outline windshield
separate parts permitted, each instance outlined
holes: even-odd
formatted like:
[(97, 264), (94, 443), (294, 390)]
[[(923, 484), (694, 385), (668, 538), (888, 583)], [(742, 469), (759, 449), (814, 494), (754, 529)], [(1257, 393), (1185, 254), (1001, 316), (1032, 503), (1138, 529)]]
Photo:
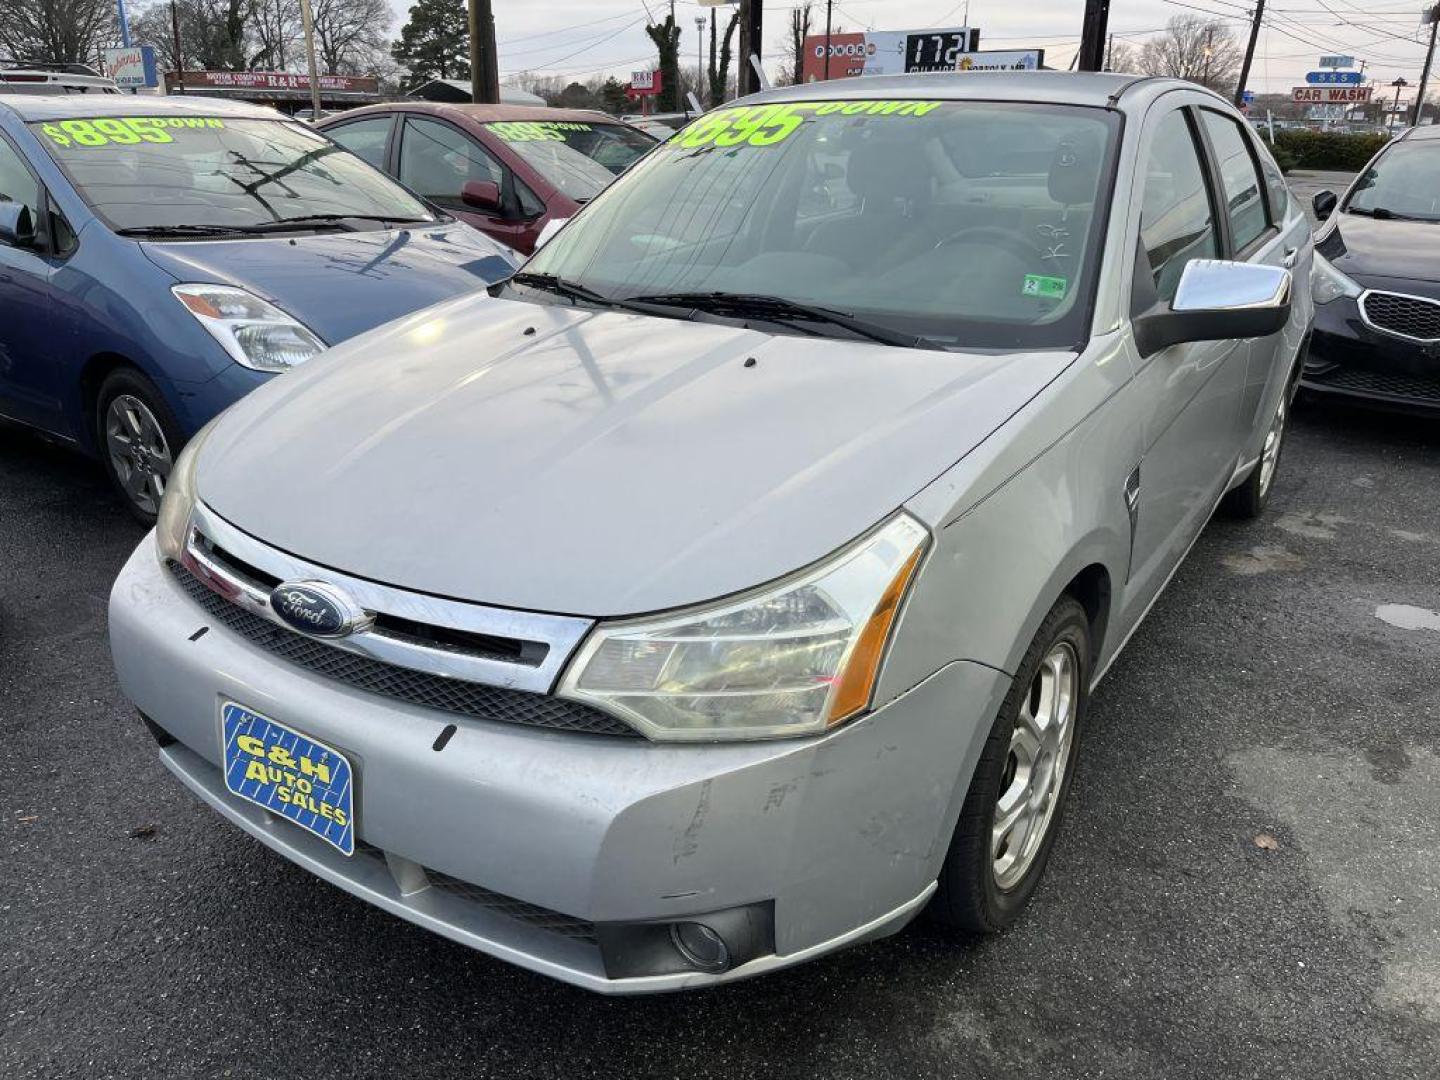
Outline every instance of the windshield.
[(426, 206), (364, 161), (300, 124), (277, 120), (185, 116), (76, 119), (30, 124), (85, 200), (116, 231), (183, 226), (217, 229), (263, 226), (288, 218), (357, 216), (401, 221), (436, 220)]
[(489, 122), (486, 127), (567, 196), (578, 201), (588, 200), (605, 188), (611, 181), (656, 145), (656, 140), (642, 132), (622, 124), (558, 121)]
[[(1105, 109), (985, 102), (838, 101), (727, 108), (708, 114), (656, 149), (528, 262), (525, 271), (557, 277), (613, 299), (697, 292), (762, 296), (827, 307), (946, 347), (1035, 348), (1072, 346), (1086, 338), (1100, 231), (1108, 197), (1107, 168), (1120, 119)], [(806, 325), (803, 331), (844, 333), (843, 328)]]
[(1440, 171), (1440, 141), (1403, 141), (1394, 144), (1375, 161), (1361, 177), (1347, 203), (1346, 209), (1354, 212), (1391, 215), (1430, 221), (1440, 221), (1440, 184), (1435, 183)]

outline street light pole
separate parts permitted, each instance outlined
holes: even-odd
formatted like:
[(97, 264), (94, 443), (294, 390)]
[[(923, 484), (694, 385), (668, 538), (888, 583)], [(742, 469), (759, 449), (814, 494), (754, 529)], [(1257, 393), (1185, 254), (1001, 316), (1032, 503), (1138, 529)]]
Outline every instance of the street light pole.
[(697, 31), (697, 56), (696, 99), (704, 107), (705, 86), (705, 72), (703, 52), (704, 40), (704, 30), (706, 26), (706, 18), (702, 15), (697, 15), (694, 20)]

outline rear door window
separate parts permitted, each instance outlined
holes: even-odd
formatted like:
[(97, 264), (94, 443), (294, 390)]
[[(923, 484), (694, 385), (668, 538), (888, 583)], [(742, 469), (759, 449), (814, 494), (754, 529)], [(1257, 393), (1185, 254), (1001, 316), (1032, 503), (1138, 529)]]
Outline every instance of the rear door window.
[(412, 116), (407, 118), (400, 148), (399, 179), (403, 184), (436, 204), (452, 209), (466, 209), (460, 195), (464, 186), (469, 181), (492, 181), (504, 190), (504, 168), (493, 156), (469, 136), (447, 124), (430, 119)]
[(1201, 113), (1221, 177), (1226, 213), (1228, 217), (1235, 251), (1240, 254), (1253, 245), (1269, 228), (1264, 198), (1262, 181), (1249, 140), (1234, 119), (1205, 108)]

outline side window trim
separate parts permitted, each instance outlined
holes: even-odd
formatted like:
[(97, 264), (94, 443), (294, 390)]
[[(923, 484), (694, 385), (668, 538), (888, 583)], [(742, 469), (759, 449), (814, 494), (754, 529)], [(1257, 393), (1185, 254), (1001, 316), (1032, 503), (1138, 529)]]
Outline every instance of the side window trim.
[[(392, 175), (404, 185), (404, 180), (400, 174), (402, 141), (408, 134), (411, 122), (423, 120), (434, 123), (449, 130), (468, 142), (474, 144), (501, 172), (501, 217), (505, 220), (519, 220), (516, 180), (513, 170), (476, 136), (445, 117), (428, 113), (407, 112), (402, 115), (404, 133), (399, 132), (399, 125), (393, 134), (394, 142), (394, 167)], [(453, 213), (456, 207), (445, 207), (441, 204), (441, 208)], [(419, 193), (422, 198), (430, 198), (423, 193)]]
[(1213, 208), (1221, 225), (1224, 257), (1236, 261), (1247, 261), (1272, 241), (1279, 232), (1270, 208), (1268, 188), (1255, 150), (1246, 133), (1240, 131), (1240, 137), (1254, 170), (1267, 224), (1259, 235), (1242, 248), (1236, 249), (1219, 157), (1204, 121), (1203, 113), (1210, 113), (1234, 125), (1234, 119), (1220, 110), (1199, 106), (1190, 106), (1192, 127), (1199, 135), (1210, 183)]

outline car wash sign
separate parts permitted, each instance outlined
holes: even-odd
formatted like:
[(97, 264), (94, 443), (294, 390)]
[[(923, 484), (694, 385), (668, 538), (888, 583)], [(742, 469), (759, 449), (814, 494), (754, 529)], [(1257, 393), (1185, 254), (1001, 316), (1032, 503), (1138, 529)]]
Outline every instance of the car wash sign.
[(1340, 85), (1293, 87), (1292, 96), (1294, 102), (1308, 104), (1345, 104), (1354, 105), (1370, 102), (1374, 86)]
[(802, 75), (804, 82), (872, 75), (890, 75), (923, 72), (955, 71), (959, 55), (978, 49), (979, 30), (967, 27), (952, 27), (927, 30), (821, 34), (808, 36), (804, 41)]

